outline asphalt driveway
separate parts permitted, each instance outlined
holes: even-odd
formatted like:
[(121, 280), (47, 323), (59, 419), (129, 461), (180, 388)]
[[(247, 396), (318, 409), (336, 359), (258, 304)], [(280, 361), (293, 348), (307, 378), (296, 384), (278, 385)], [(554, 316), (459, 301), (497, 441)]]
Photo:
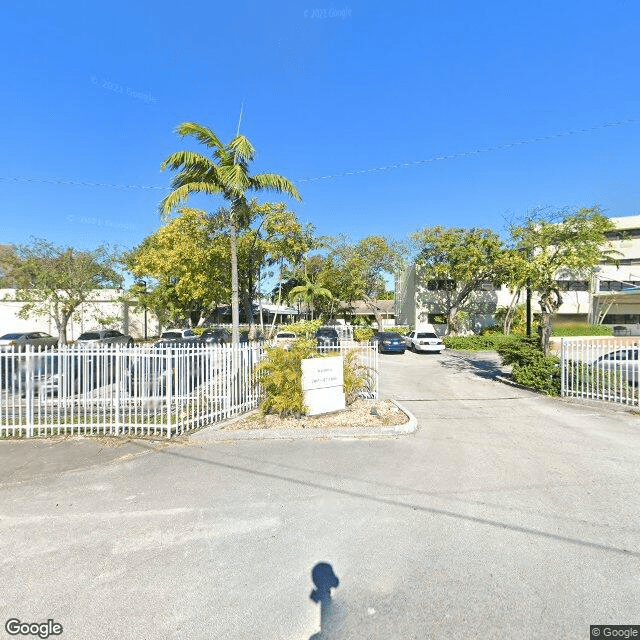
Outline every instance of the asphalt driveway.
[[(3, 576), (7, 585), (0, 593), (2, 620), (43, 621), (50, 618), (63, 625), (63, 638), (262, 638), (306, 640), (319, 631), (323, 607), (323, 638), (588, 638), (590, 623), (639, 623), (638, 564), (640, 557), (640, 418), (635, 415), (572, 405), (504, 385), (492, 379), (499, 368), (493, 355), (467, 357), (446, 353), (381, 356), (382, 394), (399, 399), (418, 417), (419, 432), (392, 440), (240, 442), (220, 445), (160, 446), (156, 443), (132, 442), (99, 458), (97, 443), (0, 443), (0, 502)], [(312, 567), (329, 562), (340, 584), (330, 591), (312, 582)], [(83, 447), (78, 463), (68, 460)]]

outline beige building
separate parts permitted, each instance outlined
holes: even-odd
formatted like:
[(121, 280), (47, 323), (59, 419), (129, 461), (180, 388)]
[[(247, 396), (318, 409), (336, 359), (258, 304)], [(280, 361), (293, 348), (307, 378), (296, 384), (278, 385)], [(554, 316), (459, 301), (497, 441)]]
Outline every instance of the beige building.
[[(618, 252), (619, 266), (604, 263), (597, 266), (590, 279), (580, 279), (567, 272), (557, 274), (559, 286), (564, 300), (555, 317), (555, 322), (585, 321), (615, 325), (617, 334), (640, 335), (640, 215), (611, 219), (616, 229), (607, 234), (611, 248)], [(421, 276), (419, 267), (413, 265), (396, 281), (396, 299), (395, 303), (396, 323), (417, 327), (434, 321), (434, 317), (443, 312), (442, 300), (447, 294), (447, 289), (455, 285), (449, 281), (430, 281)], [(462, 309), (468, 313), (468, 327), (476, 332), (487, 326), (495, 325), (495, 314), (498, 308), (510, 306), (515, 293), (505, 286), (495, 287), (489, 281), (481, 285)], [(539, 309), (534, 292), (532, 309), (535, 314)], [(519, 303), (524, 303), (525, 297), (521, 291)]]
[[(135, 312), (133, 303), (122, 300), (123, 291), (114, 289), (100, 289), (94, 291), (87, 301), (80, 306), (73, 315), (67, 327), (67, 340), (71, 342), (84, 332), (103, 328), (116, 329), (135, 338), (143, 338), (145, 334), (145, 316), (144, 311)], [(41, 331), (54, 336), (58, 335), (55, 323), (49, 316), (34, 316), (23, 320), (19, 315), (24, 303), (15, 300), (15, 289), (0, 289), (0, 335), (16, 332)], [(158, 335), (160, 327), (154, 315), (149, 312), (146, 318), (148, 336)]]

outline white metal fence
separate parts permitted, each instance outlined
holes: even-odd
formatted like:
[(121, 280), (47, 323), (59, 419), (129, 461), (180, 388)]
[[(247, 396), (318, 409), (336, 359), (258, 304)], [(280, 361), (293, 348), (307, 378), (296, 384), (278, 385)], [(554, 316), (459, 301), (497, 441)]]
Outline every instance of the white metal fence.
[(638, 367), (639, 339), (604, 338), (563, 338), (561, 342), (560, 358), (561, 364), (561, 396), (607, 401), (629, 405), (638, 405), (640, 396), (638, 386), (640, 377)]
[[(148, 345), (132, 347), (74, 346), (0, 353), (0, 437), (27, 437), (69, 434), (90, 435), (121, 435), (171, 437), (250, 411), (259, 405), (261, 391), (255, 380), (255, 368), (265, 354), (261, 342), (240, 345), (206, 346), (202, 345), (163, 347)], [(364, 383), (361, 396), (377, 399), (379, 382), (377, 349), (371, 344), (344, 343), (340, 346), (319, 349), (321, 353), (339, 354), (351, 359)]]
[(254, 368), (262, 357), (263, 347), (256, 342), (245, 345), (157, 347), (147, 345), (138, 347), (90, 348), (67, 347), (0, 353), (0, 437), (55, 435), (59, 434), (154, 435), (169, 437), (246, 412), (258, 406), (260, 392), (254, 383)]

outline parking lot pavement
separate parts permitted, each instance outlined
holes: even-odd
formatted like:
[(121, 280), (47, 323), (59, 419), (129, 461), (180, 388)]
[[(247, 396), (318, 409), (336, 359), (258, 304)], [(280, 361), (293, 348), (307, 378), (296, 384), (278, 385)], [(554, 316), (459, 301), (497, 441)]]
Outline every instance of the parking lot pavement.
[(147, 442), (145, 446), (150, 449), (142, 449), (131, 440), (99, 437), (56, 437), (44, 439), (38, 438), (15, 440), (0, 440), (0, 486), (52, 478), (68, 472), (87, 470), (91, 467), (129, 459), (134, 456), (144, 455), (161, 443), (157, 441), (152, 443)]

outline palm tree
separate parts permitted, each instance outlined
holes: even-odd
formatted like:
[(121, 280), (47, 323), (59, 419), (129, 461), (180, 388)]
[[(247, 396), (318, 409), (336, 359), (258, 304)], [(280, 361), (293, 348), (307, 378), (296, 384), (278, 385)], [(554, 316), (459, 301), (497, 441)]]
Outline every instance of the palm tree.
[(295, 287), (290, 291), (289, 297), (292, 302), (299, 300), (301, 300), (305, 302), (311, 310), (311, 319), (313, 319), (314, 309), (313, 303), (315, 298), (325, 298), (332, 299), (333, 297), (332, 293), (327, 289), (319, 285), (314, 283), (305, 275), (305, 280), (303, 284)]
[(161, 164), (161, 170), (168, 168), (179, 171), (173, 178), (171, 184), (172, 192), (163, 199), (159, 208), (164, 219), (193, 193), (220, 194), (230, 203), (229, 216), (232, 288), (232, 342), (239, 343), (239, 311), (237, 245), (237, 231), (248, 225), (250, 217), (250, 209), (247, 200), (247, 192), (264, 190), (287, 194), (300, 201), (301, 197), (293, 183), (285, 177), (272, 173), (249, 174), (249, 163), (254, 159), (255, 149), (246, 137), (238, 134), (227, 144), (223, 144), (212, 130), (200, 124), (187, 122), (179, 125), (175, 131), (182, 137), (191, 136), (212, 150), (211, 158), (200, 153), (188, 151), (180, 151), (172, 154)]

